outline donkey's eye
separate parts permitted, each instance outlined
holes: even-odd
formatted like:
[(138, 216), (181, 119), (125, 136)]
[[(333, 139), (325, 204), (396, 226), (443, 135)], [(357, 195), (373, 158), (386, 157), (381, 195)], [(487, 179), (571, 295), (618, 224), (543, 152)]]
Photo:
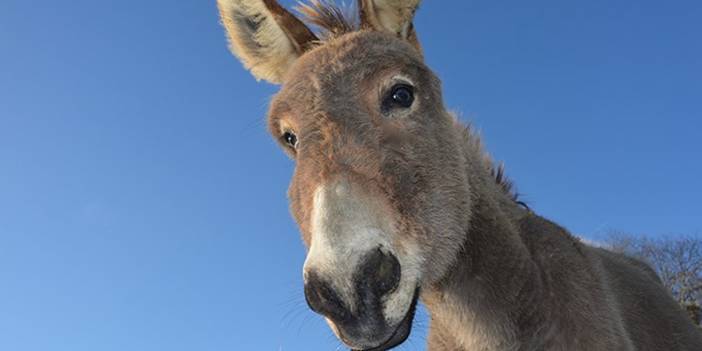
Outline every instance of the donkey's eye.
[(293, 148), (296, 148), (298, 141), (297, 137), (293, 132), (287, 131), (281, 137), (284, 142), (289, 146)]
[(385, 98), (382, 104), (382, 108), (383, 112), (389, 112), (394, 108), (407, 108), (411, 107), (414, 101), (414, 89), (412, 86), (405, 84), (398, 84), (393, 86), (389, 93)]
[(404, 85), (402, 85), (394, 88), (392, 93), (392, 97), (393, 101), (398, 105), (406, 108), (411, 106), (414, 100), (414, 97), (412, 87)]

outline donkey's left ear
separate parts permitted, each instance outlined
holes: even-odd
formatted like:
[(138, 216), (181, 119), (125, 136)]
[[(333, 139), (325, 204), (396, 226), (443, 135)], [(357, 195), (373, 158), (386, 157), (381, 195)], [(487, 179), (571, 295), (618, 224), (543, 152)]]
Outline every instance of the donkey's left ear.
[(318, 39), (306, 25), (283, 7), (275, 0), (216, 0), (222, 21), (228, 35), (231, 50), (253, 74), (258, 79), (263, 79), (276, 84), (282, 83), (284, 76), (296, 59), (312, 46)]
[(358, 0), (360, 14), (361, 26), (365, 28), (370, 28), (375, 30), (388, 32), (408, 41), (421, 51), (413, 23), (414, 14), (419, 6), (420, 0)]

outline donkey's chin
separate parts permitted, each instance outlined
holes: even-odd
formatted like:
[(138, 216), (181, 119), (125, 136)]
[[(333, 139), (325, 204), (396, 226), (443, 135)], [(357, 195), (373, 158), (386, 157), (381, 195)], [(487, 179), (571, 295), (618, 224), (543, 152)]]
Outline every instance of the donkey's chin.
[(357, 343), (350, 339), (338, 326), (333, 326), (334, 331), (341, 340), (354, 351), (383, 351), (388, 350), (401, 344), (408, 338), (411, 333), (414, 318), (419, 295), (419, 289), (416, 289), (411, 303), (407, 312), (403, 319), (393, 328), (391, 330), (391, 326), (387, 326), (388, 333), (384, 333), (384, 339), (374, 343), (369, 341), (363, 342), (360, 348), (361, 343)]

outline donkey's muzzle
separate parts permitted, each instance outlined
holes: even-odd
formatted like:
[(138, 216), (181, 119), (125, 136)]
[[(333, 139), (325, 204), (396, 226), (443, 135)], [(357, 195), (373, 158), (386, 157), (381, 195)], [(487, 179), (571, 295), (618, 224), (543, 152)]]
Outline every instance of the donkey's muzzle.
[[(353, 317), (360, 318), (366, 311), (379, 310), (382, 297), (394, 291), (399, 284), (401, 277), (401, 269), (399, 261), (393, 254), (384, 252), (379, 248), (365, 255), (361, 261), (357, 270), (352, 277), (352, 284), (355, 288), (354, 295), (355, 301), (345, 302), (335, 290), (330, 283), (313, 271), (307, 272), (304, 287), (306, 301), (312, 310), (331, 319), (336, 323), (343, 324)], [(352, 302), (356, 308), (353, 314), (349, 306)]]
[[(382, 342), (390, 339), (396, 327), (388, 324), (383, 314), (385, 298), (397, 290), (401, 279), (401, 268), (399, 260), (392, 254), (378, 247), (364, 254), (352, 270), (353, 274), (343, 277), (338, 276), (334, 277), (322, 276), (319, 271), (311, 270), (307, 271), (305, 277), (305, 296), (308, 304), (312, 310), (324, 316), (335, 325), (338, 334), (346, 344), (376, 346)], [(344, 286), (352, 289), (343, 292), (335, 290), (334, 286)]]

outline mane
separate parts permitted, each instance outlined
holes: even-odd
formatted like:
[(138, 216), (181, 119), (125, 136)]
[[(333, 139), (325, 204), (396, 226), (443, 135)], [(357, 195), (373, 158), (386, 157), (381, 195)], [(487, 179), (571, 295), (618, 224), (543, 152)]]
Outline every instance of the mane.
[(455, 120), (455, 124), (461, 128), (464, 142), (464, 147), (470, 152), (479, 156), (483, 167), (488, 171), (491, 177), (501, 190), (513, 201), (524, 208), (529, 209), (529, 207), (521, 198), (519, 193), (516, 189), (514, 183), (506, 174), (504, 163), (496, 163), (488, 152), (484, 148), (480, 135), (476, 132), (471, 124), (465, 125), (461, 123), (453, 113)]
[(355, 5), (347, 5), (344, 3), (340, 6), (336, 4), (333, 0), (308, 0), (308, 3), (300, 2), (296, 9), (302, 16), (303, 21), (315, 27), (319, 30), (319, 36), (326, 40), (338, 37), (348, 33), (354, 32), (360, 29), (359, 19), (356, 14), (357, 10)]

